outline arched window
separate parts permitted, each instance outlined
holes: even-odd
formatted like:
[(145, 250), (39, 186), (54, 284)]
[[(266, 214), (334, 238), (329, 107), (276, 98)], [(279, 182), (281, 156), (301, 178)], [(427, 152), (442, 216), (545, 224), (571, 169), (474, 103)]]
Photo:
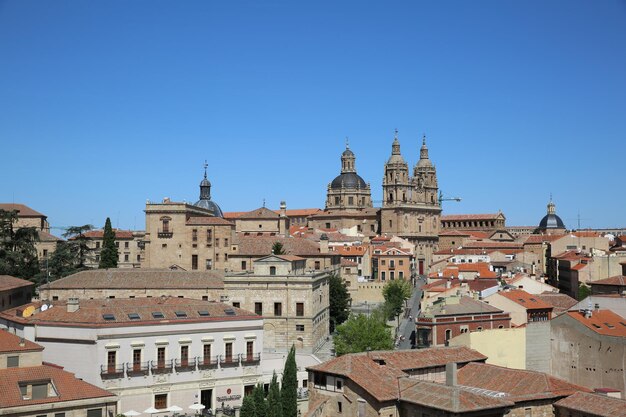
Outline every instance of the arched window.
[(452, 330), (450, 329), (446, 329), (445, 332), (445, 340), (446, 342), (451, 338)]

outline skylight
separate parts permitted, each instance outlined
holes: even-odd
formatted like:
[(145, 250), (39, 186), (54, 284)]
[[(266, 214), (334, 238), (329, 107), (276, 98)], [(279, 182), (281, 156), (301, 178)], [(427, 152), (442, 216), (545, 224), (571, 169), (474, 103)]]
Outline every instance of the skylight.
[(129, 313), (128, 316), (129, 319), (134, 320), (139, 320), (140, 318), (139, 314), (137, 313)]
[(209, 312), (205, 310), (199, 310), (198, 313), (198, 315), (204, 317), (209, 316)]
[(183, 318), (187, 317), (187, 313), (183, 311), (176, 311), (175, 314), (177, 318)]
[(591, 324), (596, 328), (600, 329), (602, 327), (594, 323)]
[(162, 319), (164, 318), (164, 314), (161, 312), (152, 312), (152, 317), (156, 319)]
[(233, 309), (227, 308), (228, 309), (224, 309), (225, 314), (231, 316), (235, 315), (235, 311)]
[(104, 320), (109, 321), (113, 321), (115, 320), (115, 316), (112, 314), (103, 314), (102, 316)]

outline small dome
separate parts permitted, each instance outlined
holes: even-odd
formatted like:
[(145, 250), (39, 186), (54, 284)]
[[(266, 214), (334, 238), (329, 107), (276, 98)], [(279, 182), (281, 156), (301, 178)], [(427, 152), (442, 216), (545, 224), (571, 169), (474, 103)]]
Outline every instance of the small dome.
[(331, 183), (331, 189), (350, 188), (366, 188), (367, 186), (366, 182), (357, 174), (353, 172), (346, 172), (348, 173), (343, 173), (336, 177)]
[(222, 217), (223, 219), (223, 213), (221, 209), (216, 203), (209, 199), (199, 199), (194, 205), (201, 208), (206, 209), (212, 212), (213, 216), (218, 217)]
[(348, 148), (346, 148), (346, 149), (342, 154), (342, 156), (349, 157), (347, 156), (354, 157), (354, 153)]
[(205, 177), (201, 182), (200, 185), (202, 187), (206, 186), (210, 187), (211, 185), (210, 181)]
[(420, 168), (433, 167), (432, 162), (428, 159), (420, 159), (417, 164), (417, 167)]
[(548, 214), (542, 218), (539, 224), (539, 229), (564, 229), (566, 228), (563, 221), (558, 215), (552, 213)]

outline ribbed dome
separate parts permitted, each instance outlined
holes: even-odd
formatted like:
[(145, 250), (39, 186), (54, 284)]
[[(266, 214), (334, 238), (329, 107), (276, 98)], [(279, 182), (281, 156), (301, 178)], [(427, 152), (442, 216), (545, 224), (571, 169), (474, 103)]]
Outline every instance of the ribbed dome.
[(354, 156), (354, 154), (349, 148), (345, 148), (347, 149), (341, 154), (344, 156)]
[(212, 212), (213, 216), (218, 217), (223, 217), (223, 213), (221, 209), (216, 203), (209, 199), (201, 199), (194, 204), (195, 206), (209, 210)]
[(554, 214), (548, 214), (542, 218), (539, 225), (539, 228), (544, 229), (564, 229), (566, 228), (563, 221), (558, 215)]
[(353, 172), (346, 172), (348, 173), (343, 173), (336, 177), (331, 183), (331, 189), (350, 188), (366, 188), (367, 186), (366, 182), (357, 174)]

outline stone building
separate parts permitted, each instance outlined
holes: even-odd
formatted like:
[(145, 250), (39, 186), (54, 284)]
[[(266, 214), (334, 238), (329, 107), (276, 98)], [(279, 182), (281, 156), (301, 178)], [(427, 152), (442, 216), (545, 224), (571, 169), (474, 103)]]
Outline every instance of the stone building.
[[(122, 230), (114, 229), (115, 237), (115, 242), (118, 252), (118, 268), (139, 268), (143, 257), (145, 232), (141, 231)], [(86, 241), (87, 246), (91, 249), (93, 256), (88, 257), (85, 264), (90, 268), (98, 268), (100, 260), (100, 253), (103, 246), (104, 235), (104, 231), (101, 229), (88, 231), (82, 234)]]
[(538, 297), (518, 288), (517, 290), (507, 290), (498, 292), (485, 298), (489, 305), (493, 306), (509, 313), (511, 317), (511, 325), (518, 327), (532, 322), (549, 321), (552, 315), (553, 307)]
[(204, 177), (200, 184), (200, 198), (194, 205), (183, 202), (173, 202), (166, 198), (160, 203), (147, 202), (145, 210), (146, 216), (146, 228), (144, 242), (145, 247), (144, 251), (145, 257), (142, 263), (142, 268), (164, 268), (177, 267), (186, 270), (203, 270), (224, 269), (228, 267), (229, 262), (228, 258), (232, 251), (232, 245), (235, 235), (235, 225), (231, 222), (224, 219), (220, 207), (211, 198), (211, 184), (207, 178), (206, 167)]
[(264, 206), (249, 212), (242, 213), (234, 219), (237, 233), (243, 234), (245, 236), (278, 236), (287, 237), (289, 230), (289, 219), (286, 213), (286, 203), (281, 201), (279, 213), (268, 209)]
[(44, 364), (42, 358), (45, 347), (0, 329), (0, 415), (16, 417), (39, 417), (43, 416), (66, 417), (109, 417), (117, 415), (117, 397), (112, 393), (81, 380), (58, 365)]
[(413, 253), (409, 250), (396, 247), (376, 246), (371, 247), (372, 277), (375, 281), (381, 282), (392, 281), (396, 279), (409, 281), (413, 284), (414, 260)]
[(422, 275), (426, 273), (427, 266), (431, 263), (432, 255), (438, 248), (439, 218), (441, 209), (438, 199), (438, 188), (436, 170), (429, 158), (425, 137), (423, 138), (419, 161), (414, 167), (412, 177), (409, 173), (408, 165), (402, 156), (396, 130), (396, 134), (392, 146), (392, 153), (384, 168), (383, 187), (383, 203), (380, 212), (380, 225), (381, 233), (391, 235), (399, 236), (408, 240), (415, 245), (416, 268), (418, 274)]
[(307, 270), (305, 259), (298, 256), (288, 255), (270, 255), (253, 261), (253, 271), (234, 273), (227, 273), (224, 279), (224, 291), (228, 302), (234, 306), (253, 311), (264, 318), (264, 329), (265, 350), (286, 350), (294, 344), (299, 351), (310, 352), (326, 340), (329, 329), (329, 270)]
[(441, 216), (441, 225), (442, 231), (449, 231), (453, 230), (460, 231), (479, 231), (486, 232), (490, 234), (497, 230), (506, 230), (505, 221), (506, 223), (506, 218), (502, 212), (497, 213), (481, 214), (456, 214)]
[(356, 227), (358, 233), (368, 236), (374, 236), (379, 232), (377, 211), (372, 205), (370, 184), (364, 181), (362, 177), (357, 174), (355, 163), (356, 157), (346, 144), (346, 148), (341, 157), (341, 173), (328, 184), (326, 202), (324, 211), (309, 216), (308, 227), (320, 229), (348, 229)]
[(19, 306), (26, 303), (30, 302), (34, 293), (35, 285), (33, 282), (19, 278), (7, 275), (0, 275), (0, 311)]
[(626, 387), (624, 361), (626, 357), (626, 320), (610, 310), (590, 309), (579, 311), (570, 311), (551, 320), (551, 374), (575, 384), (579, 384), (592, 389), (601, 388), (608, 388), (621, 391), (621, 397), (625, 399)]

